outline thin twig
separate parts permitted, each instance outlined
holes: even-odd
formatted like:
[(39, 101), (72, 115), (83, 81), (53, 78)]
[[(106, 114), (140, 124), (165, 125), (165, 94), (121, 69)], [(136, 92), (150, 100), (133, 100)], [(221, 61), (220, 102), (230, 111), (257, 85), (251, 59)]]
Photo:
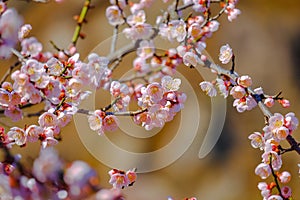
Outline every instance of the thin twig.
[(3, 76), (0, 82), (0, 86), (5, 82), (8, 77), (12, 72), (14, 68), (18, 67), (21, 63), (20, 61), (16, 61), (13, 65), (12, 64)]
[(74, 32), (72, 39), (72, 43), (75, 47), (76, 45), (76, 44), (80, 36), (81, 32), (82, 26), (84, 22), (89, 9), (90, 9), (91, 0), (85, 0), (85, 2), (78, 19), (77, 21), (77, 25)]

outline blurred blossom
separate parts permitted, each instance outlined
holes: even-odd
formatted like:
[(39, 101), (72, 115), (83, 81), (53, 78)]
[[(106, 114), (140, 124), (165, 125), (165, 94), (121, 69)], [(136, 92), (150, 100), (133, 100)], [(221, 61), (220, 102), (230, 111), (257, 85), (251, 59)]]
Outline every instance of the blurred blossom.
[(47, 149), (42, 149), (41, 148), (39, 157), (34, 161), (33, 166), (33, 173), (37, 179), (41, 182), (45, 182), (48, 180), (55, 181), (59, 179), (59, 174), (62, 170), (63, 164), (56, 152), (53, 148), (45, 148)]
[[(77, 196), (81, 195), (82, 192), (84, 192), (84, 188), (89, 186), (93, 186), (93, 185), (98, 178), (96, 173), (94, 169), (93, 169), (86, 163), (82, 161), (75, 161), (71, 163), (71, 165), (66, 169), (63, 180), (64, 178), (65, 183), (67, 183), (70, 189), (70, 195), (73, 196)], [(96, 183), (98, 183), (97, 180)]]
[(14, 48), (18, 41), (18, 32), (20, 28), (23, 23), (23, 21), (21, 17), (14, 9), (8, 9), (4, 11), (0, 17), (0, 30), (1, 34), (0, 41), (0, 57), (4, 59), (8, 59), (11, 55), (11, 48)]

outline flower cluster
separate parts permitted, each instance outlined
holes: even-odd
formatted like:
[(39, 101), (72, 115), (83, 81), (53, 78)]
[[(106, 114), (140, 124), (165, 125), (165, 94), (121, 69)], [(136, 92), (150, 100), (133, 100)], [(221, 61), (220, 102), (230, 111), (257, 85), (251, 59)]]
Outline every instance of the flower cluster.
[(137, 178), (136, 169), (129, 170), (125, 172), (125, 171), (120, 170), (116, 169), (113, 169), (108, 172), (108, 173), (110, 176), (110, 178), (109, 183), (113, 185), (113, 188), (119, 188), (123, 189), (125, 187), (132, 186), (135, 182)]
[(145, 87), (140, 88), (141, 97), (138, 98), (138, 105), (147, 111), (136, 115), (134, 119), (136, 124), (141, 124), (146, 130), (150, 130), (155, 127), (163, 127), (165, 123), (172, 120), (178, 111), (179, 112), (183, 107), (183, 104), (186, 99), (186, 94), (177, 91), (181, 83), (180, 79), (173, 79), (169, 76), (164, 76), (161, 81), (161, 83), (154, 82)]
[[(251, 142), (252, 147), (257, 148), (263, 151), (262, 158), (262, 162), (256, 167), (255, 172), (258, 175), (263, 179), (268, 178), (272, 173), (275, 178), (279, 180), (280, 183), (285, 184), (289, 182), (291, 178), (291, 174), (286, 171), (280, 172), (276, 172), (281, 169), (282, 165), (281, 149), (280, 145), (280, 141), (285, 140), (298, 126), (299, 122), (294, 113), (289, 113), (284, 116), (278, 113), (276, 113), (268, 119), (268, 124), (263, 129), (263, 133), (256, 132), (250, 135), (249, 138)], [(274, 194), (272, 198), (272, 189), (278, 186), (277, 184), (272, 182), (268, 184), (264, 182), (260, 182), (258, 186), (261, 191), (262, 196), (267, 199), (274, 198)], [(290, 198), (292, 194), (290, 186), (285, 186), (281, 188), (281, 195), (285, 198)], [(278, 198), (281, 198), (279, 194), (277, 194)]]

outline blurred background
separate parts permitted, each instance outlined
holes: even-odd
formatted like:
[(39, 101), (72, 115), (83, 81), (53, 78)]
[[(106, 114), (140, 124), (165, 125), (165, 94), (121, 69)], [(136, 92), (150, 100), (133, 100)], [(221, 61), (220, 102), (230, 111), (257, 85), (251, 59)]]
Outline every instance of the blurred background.
[[(157, 171), (141, 174), (134, 186), (123, 190), (128, 200), (141, 200), (166, 199), (169, 195), (176, 199), (194, 196), (199, 199), (214, 200), (234, 200), (243, 199), (248, 200), (261, 199), (260, 192), (257, 188), (257, 183), (263, 180), (254, 174), (254, 169), (261, 160), (261, 153), (250, 146), (248, 135), (255, 131), (261, 131), (264, 125), (264, 119), (259, 109), (240, 114), (232, 106), (233, 99), (227, 98), (227, 116), (221, 136), (213, 150), (203, 159), (197, 158), (203, 135), (198, 135), (182, 157), (169, 166)], [(254, 0), (250, 1), (240, 1), (237, 7), (243, 12), (238, 19), (230, 23), (225, 16), (220, 17), (221, 27), (207, 42), (207, 51), (217, 63), (220, 46), (229, 42), (235, 53), (236, 59), (236, 71), (240, 74), (247, 74), (252, 77), (255, 87), (262, 86), (265, 92), (272, 95), (283, 90), (283, 96), (291, 101), (291, 107), (284, 110), (278, 105), (274, 106), (271, 111), (285, 114), (292, 110), (299, 118), (300, 78), (300, 32), (299, 11), (300, 1), (290, 0), (281, 1)], [(36, 36), (44, 44), (44, 50), (55, 51), (49, 43), (50, 39), (61, 48), (66, 48), (70, 44), (73, 32), (76, 24), (72, 17), (79, 14), (84, 0), (65, 0), (60, 3), (43, 4), (17, 0), (10, 0), (9, 5), (14, 6), (24, 17), (26, 23), (30, 23), (33, 28), (31, 36)], [(68, 161), (83, 160), (87, 162), (98, 171), (103, 187), (111, 187), (108, 183), (109, 177), (107, 173), (110, 169), (96, 159), (84, 146), (73, 122), (63, 131), (63, 141), (56, 147), (63, 158)], [(103, 0), (94, 1), (95, 8), (88, 12), (88, 24), (84, 25), (83, 32), (87, 34), (86, 38), (78, 42), (78, 49), (82, 60), (100, 43), (112, 36), (112, 27), (106, 22), (105, 9), (109, 4)], [(142, 152), (158, 149), (168, 142), (168, 137), (174, 137), (180, 118), (180, 113), (173, 122), (168, 123), (158, 136), (143, 142), (122, 135), (122, 131), (118, 131), (109, 135), (111, 140), (125, 147)], [(297, 190), (300, 182), (297, 165), (300, 161), (299, 157), (294, 151), (284, 156), (283, 170), (288, 169), (293, 175), (291, 183), (295, 200), (300, 198), (300, 190)], [(197, 97), (201, 108), (201, 130), (206, 130), (209, 121), (210, 99), (198, 89)], [(21, 152), (25, 159), (34, 158), (38, 155), (39, 145), (29, 145), (25, 148), (14, 148), (14, 152)], [(196, 85), (201, 81), (191, 69), (183, 68), (180, 72), (189, 80)], [(150, 9), (151, 15), (148, 19), (153, 22), (155, 14), (160, 14), (161, 4), (156, 2), (155, 7)], [(2, 75), (9, 66), (9, 61), (0, 61)], [(0, 118), (1, 123), (8, 127), (14, 124), (8, 119)], [(36, 117), (20, 122), (19, 125), (32, 122), (36, 123)], [(102, 95), (97, 95), (97, 102), (105, 101)], [(299, 130), (295, 132), (294, 137), (300, 141)], [(130, 66), (132, 60), (129, 59), (122, 64)], [(159, 158), (152, 162), (159, 162), (165, 158)], [(125, 71), (119, 70), (120, 75)], [(102, 147), (101, 151), (107, 151)], [(287, 143), (282, 145), (287, 147)]]

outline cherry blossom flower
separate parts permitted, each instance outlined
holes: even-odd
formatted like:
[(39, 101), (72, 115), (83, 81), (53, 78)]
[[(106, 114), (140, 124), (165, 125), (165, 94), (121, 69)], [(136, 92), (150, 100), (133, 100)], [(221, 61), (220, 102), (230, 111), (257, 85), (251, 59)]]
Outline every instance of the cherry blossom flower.
[(126, 176), (125, 172), (113, 169), (114, 170), (109, 171), (110, 178), (109, 183), (113, 185), (114, 188), (117, 188), (122, 189), (127, 186), (128, 186), (129, 182)]
[(258, 175), (263, 179), (265, 179), (269, 177), (271, 173), (271, 169), (269, 165), (264, 163), (260, 163), (256, 168), (255, 170), (255, 174)]
[(118, 118), (114, 115), (107, 115), (107, 117), (106, 115), (102, 121), (104, 131), (114, 131), (119, 127), (119, 123)]
[(2, 14), (0, 18), (0, 29), (1, 35), (0, 40), (1, 38), (0, 51), (0, 57), (4, 59), (6, 59), (10, 58), (11, 54), (11, 48), (14, 48), (18, 41), (18, 32), (20, 28), (23, 23), (23, 21), (21, 17), (14, 9), (6, 9)]
[(88, 56), (88, 63), (87, 67), (89, 70), (89, 77), (92, 87), (96, 88), (105, 87), (108, 82), (110, 81), (111, 75), (111, 71), (108, 67), (109, 60), (105, 57), (101, 57), (98, 55), (94, 53), (93, 53)]
[(267, 183), (263, 182), (259, 182), (258, 185), (258, 189), (261, 190), (261, 195), (265, 198), (263, 199), (267, 199), (271, 194), (270, 188)]
[(122, 97), (126, 96), (129, 92), (129, 89), (127, 85), (123, 83), (117, 82), (119, 81), (112, 81), (110, 87), (110, 92), (112, 96), (116, 98), (117, 97), (119, 96)]
[(29, 24), (24, 24), (20, 29), (18, 33), (18, 37), (20, 41), (21, 40), (28, 36), (31, 30), (32, 30), (32, 26)]
[(41, 127), (52, 127), (57, 126), (58, 123), (57, 116), (52, 113), (48, 112), (43, 113), (40, 117), (39, 116), (38, 122)]
[(24, 55), (31, 56), (29, 57), (34, 57), (38, 56), (41, 52), (43, 48), (42, 44), (34, 37), (29, 37), (31, 38), (27, 38), (23, 39), (21, 43), (22, 49), (21, 53)]
[(240, 99), (244, 97), (246, 93), (245, 89), (242, 87), (238, 85), (236, 86), (235, 86), (231, 89), (230, 94), (231, 95), (232, 95), (234, 99)]
[(263, 153), (262, 157), (262, 161), (267, 164), (269, 164), (271, 159), (272, 168), (276, 171), (277, 171), (281, 168), (282, 164), (282, 162), (281, 155), (278, 155), (277, 152), (273, 151), (267, 151)]
[(251, 146), (254, 148), (260, 148), (260, 150), (263, 150), (265, 145), (265, 140), (262, 134), (258, 132), (255, 132), (248, 137), (251, 141)]
[(291, 112), (285, 115), (284, 124), (290, 131), (293, 131), (297, 129), (299, 122), (300, 121), (296, 118), (294, 113)]
[(222, 64), (226, 64), (230, 62), (232, 58), (233, 54), (233, 52), (231, 48), (228, 44), (224, 45), (220, 48), (219, 60), (220, 60)]
[(289, 198), (292, 196), (292, 191), (290, 187), (288, 186), (283, 186), (281, 189), (281, 193), (283, 197), (288, 199)]
[(41, 141), (42, 148), (46, 148), (47, 147), (56, 145), (58, 142), (54, 137), (54, 133), (52, 128), (50, 127), (46, 127), (48, 128), (44, 128), (43, 133), (42, 132), (39, 136), (39, 138)]
[(139, 47), (136, 52), (137, 52), (137, 55), (142, 58), (145, 59), (152, 57), (155, 51), (155, 47), (153, 41), (144, 40), (139, 43)]
[(26, 137), (27, 137), (26, 133), (23, 129), (16, 127), (12, 127), (8, 133), (7, 131), (8, 138), (12, 143), (17, 145), (20, 146), (24, 145), (26, 142)]
[(270, 108), (271, 107), (274, 105), (275, 101), (273, 98), (269, 97), (265, 99), (264, 102), (265, 105)]
[(48, 73), (55, 76), (58, 76), (63, 72), (64, 68), (63, 64), (57, 59), (53, 57), (49, 59), (46, 64), (48, 68), (49, 72)]
[(88, 119), (89, 125), (92, 130), (97, 131), (99, 135), (100, 135), (104, 134), (103, 125), (102, 121), (104, 116), (105, 116), (105, 113), (103, 111), (99, 110), (95, 110), (93, 114), (88, 116)]
[(170, 76), (165, 76), (161, 79), (162, 85), (162, 87), (167, 91), (175, 91), (179, 90), (181, 82), (181, 80), (177, 78), (174, 79)]
[(124, 33), (126, 37), (132, 40), (145, 39), (149, 39), (152, 33), (153, 33), (153, 29), (151, 25), (146, 23), (137, 23), (129, 28), (127, 28), (123, 29), (123, 33)]
[(237, 81), (238, 84), (245, 88), (248, 87), (250, 87), (252, 85), (252, 81), (251, 77), (248, 76), (248, 75), (244, 75), (240, 77), (239, 77)]
[(156, 103), (157, 103), (162, 99), (163, 95), (163, 89), (161, 85), (157, 83), (154, 82), (154, 83), (149, 84), (145, 89), (145, 93), (143, 93), (147, 96), (144, 98), (149, 98), (150, 102), (155, 104)]
[(146, 21), (146, 15), (144, 10), (139, 10), (135, 12), (132, 15), (128, 16), (126, 22), (130, 25), (132, 26), (138, 23), (145, 23)]
[(108, 7), (107, 6), (106, 12), (106, 16), (108, 20), (109, 23), (114, 26), (123, 24), (125, 22), (123, 18), (122, 14), (120, 10), (117, 5), (113, 5)]
[(243, 112), (247, 110), (250, 110), (257, 106), (257, 103), (254, 98), (250, 95), (247, 96), (240, 99), (235, 99), (233, 103), (233, 106), (236, 107), (237, 111), (239, 112)]
[(39, 135), (43, 133), (43, 128), (39, 126), (35, 125), (30, 125), (30, 126), (26, 128), (27, 141), (32, 142), (37, 142), (39, 138)]
[(284, 171), (280, 173), (279, 172), (278, 177), (281, 183), (285, 184), (289, 182), (291, 179), (291, 175), (288, 171)]
[(283, 100), (278, 100), (279, 103), (285, 108), (290, 107), (290, 101), (286, 99), (281, 99)]
[(228, 16), (228, 20), (231, 22), (232, 20), (237, 18), (237, 16), (241, 14), (241, 11), (239, 9), (235, 8), (235, 4), (233, 3), (229, 3), (227, 7), (226, 6), (225, 14), (226, 12)]
[(117, 169), (113, 169), (108, 172), (108, 173), (110, 176), (110, 178), (109, 183), (113, 185), (114, 188), (123, 189), (124, 187), (131, 186), (136, 180), (137, 176), (135, 170), (136, 169), (129, 170), (126, 172)]
[[(227, 98), (229, 93), (229, 88), (230, 82), (228, 82), (226, 80), (226, 83), (223, 79), (217, 78), (216, 81), (216, 86), (219, 90), (219, 91), (224, 98)], [(229, 85), (227, 84), (229, 83)]]
[(211, 97), (216, 96), (217, 94), (217, 92), (214, 86), (211, 82), (205, 81), (204, 81), (200, 83), (200, 86), (203, 91), (206, 92), (207, 95)]

